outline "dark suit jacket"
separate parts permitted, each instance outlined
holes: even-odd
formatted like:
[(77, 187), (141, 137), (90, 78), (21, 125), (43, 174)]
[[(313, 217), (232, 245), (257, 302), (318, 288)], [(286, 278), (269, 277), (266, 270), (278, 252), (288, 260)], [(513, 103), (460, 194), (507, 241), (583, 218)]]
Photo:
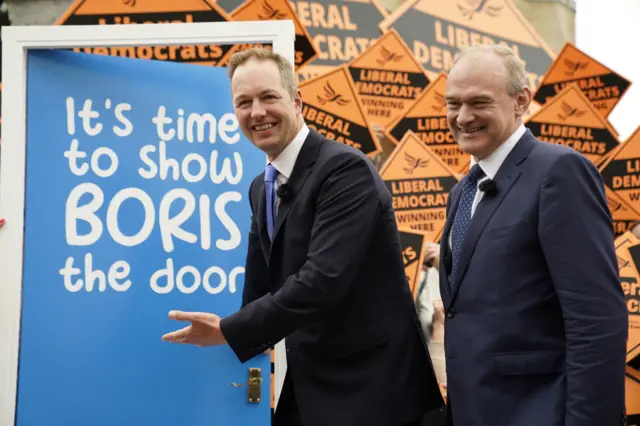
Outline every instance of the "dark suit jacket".
[(617, 426), (621, 424), (624, 408), (624, 376), (628, 315), (618, 275), (611, 218), (600, 174), (591, 162), (575, 151), (563, 146), (540, 142), (527, 130), (506, 159), (494, 179), (498, 188), (497, 195), (484, 197), (471, 220), (461, 251), (457, 276), (449, 277), (451, 257), (447, 239), (461, 194), (459, 184), (450, 193), (447, 220), (441, 244), (441, 291), (446, 310), (445, 345), (448, 379), (448, 393), (454, 425), (493, 426)]
[(243, 363), (286, 337), (288, 372), (293, 383), (298, 407), (305, 426), (390, 426), (399, 425), (443, 404), (421, 331), (419, 321), (406, 278), (391, 197), (379, 175), (369, 160), (357, 150), (325, 138), (311, 130), (299, 154), (289, 182), (293, 195), (290, 200), (280, 200), (272, 245), (267, 232), (263, 173), (252, 182), (250, 194), (253, 217), (248, 250), (242, 310), (222, 320), (221, 327), (226, 340)]

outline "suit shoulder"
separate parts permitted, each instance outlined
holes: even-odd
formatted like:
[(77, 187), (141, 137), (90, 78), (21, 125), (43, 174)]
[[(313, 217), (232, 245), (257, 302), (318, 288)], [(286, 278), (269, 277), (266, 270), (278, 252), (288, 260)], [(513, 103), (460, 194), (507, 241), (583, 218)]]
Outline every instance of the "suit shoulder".
[(373, 167), (373, 163), (362, 151), (342, 143), (329, 139), (325, 138), (319, 152), (319, 161), (329, 167), (344, 164), (350, 164), (365, 163)]
[(599, 180), (601, 179), (600, 174), (595, 164), (585, 156), (574, 149), (566, 146), (547, 142), (538, 141), (531, 153), (532, 158), (536, 167), (546, 179), (555, 179), (559, 178), (571, 180), (579, 180), (587, 176), (595, 177)]

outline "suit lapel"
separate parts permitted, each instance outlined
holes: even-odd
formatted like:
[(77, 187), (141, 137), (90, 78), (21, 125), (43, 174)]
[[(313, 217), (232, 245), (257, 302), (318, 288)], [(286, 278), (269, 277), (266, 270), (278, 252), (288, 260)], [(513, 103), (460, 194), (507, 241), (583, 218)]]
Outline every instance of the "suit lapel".
[(484, 196), (478, 205), (470, 222), (461, 250), (457, 271), (457, 276), (452, 277), (452, 280), (455, 284), (450, 300), (451, 305), (459, 292), (460, 285), (467, 269), (469, 262), (481, 235), (490, 219), (506, 195), (510, 190), (521, 174), (520, 165), (527, 157), (534, 145), (536, 140), (531, 133), (527, 130), (512, 150), (505, 160), (494, 178), (497, 185), (498, 191), (496, 195), (491, 197)]
[(309, 133), (300, 151), (288, 182), (292, 195), (289, 199), (281, 199), (278, 207), (276, 219), (274, 226), (272, 244), (276, 241), (280, 230), (297, 198), (312, 170), (312, 166), (317, 158), (317, 153), (322, 141), (323, 137), (315, 131), (310, 129)]
[(450, 266), (451, 252), (449, 248), (449, 235), (455, 214), (460, 200), (461, 192), (460, 190), (452, 190), (450, 194), (451, 200), (450, 198), (448, 213), (445, 223), (444, 229), (441, 235), (440, 263), (445, 271), (444, 275), (446, 278), (447, 285), (443, 286), (445, 290), (445, 295), (443, 295), (445, 303), (450, 299), (450, 286), (448, 283), (448, 278), (450, 270)]

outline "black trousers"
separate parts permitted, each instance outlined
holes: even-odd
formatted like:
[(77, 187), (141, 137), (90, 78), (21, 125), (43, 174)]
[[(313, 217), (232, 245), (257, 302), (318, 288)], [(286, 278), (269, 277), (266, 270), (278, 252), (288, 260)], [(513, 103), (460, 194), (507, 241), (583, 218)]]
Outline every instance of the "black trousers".
[[(303, 425), (295, 398), (295, 392), (292, 381), (291, 381), (288, 373), (287, 371), (285, 378), (273, 420), (272, 426), (303, 426)], [(419, 418), (411, 422), (407, 423), (401, 426), (423, 426), (423, 418)], [(431, 424), (428, 426), (439, 426), (435, 424)]]

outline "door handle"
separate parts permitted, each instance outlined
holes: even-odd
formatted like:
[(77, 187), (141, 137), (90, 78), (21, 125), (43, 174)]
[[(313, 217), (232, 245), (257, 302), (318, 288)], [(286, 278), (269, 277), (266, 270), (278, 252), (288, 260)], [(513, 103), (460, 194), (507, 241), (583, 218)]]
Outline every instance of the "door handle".
[(248, 403), (259, 403), (261, 398), (261, 383), (262, 385), (261, 368), (249, 368), (248, 375), (248, 382), (240, 384), (232, 382), (232, 387), (239, 388), (244, 386), (248, 386)]

